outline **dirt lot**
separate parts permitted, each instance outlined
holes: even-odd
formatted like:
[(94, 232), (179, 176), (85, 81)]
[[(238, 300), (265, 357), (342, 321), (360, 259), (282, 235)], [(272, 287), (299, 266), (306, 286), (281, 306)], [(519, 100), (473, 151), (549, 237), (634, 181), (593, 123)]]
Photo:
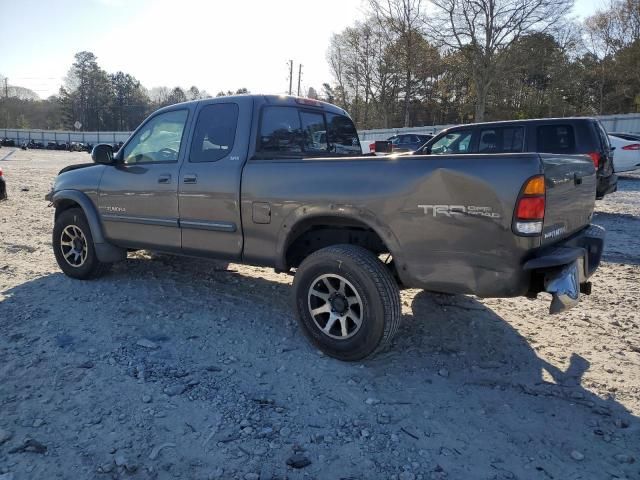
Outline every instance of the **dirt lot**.
[[(548, 299), (480, 300), (472, 297), (436, 295), (410, 289), (402, 293), (404, 324), (391, 350), (360, 364), (340, 363), (312, 349), (298, 330), (289, 305), (290, 277), (259, 268), (137, 253), (100, 280), (86, 282), (71, 280), (58, 271), (50, 246), (53, 212), (43, 199), (57, 171), (67, 164), (89, 161), (87, 153), (19, 151), (0, 162), (8, 182), (9, 201), (0, 204), (0, 480), (113, 478), (258, 479), (581, 479), (640, 478), (640, 175), (621, 179), (619, 192), (598, 203), (595, 221), (609, 230), (605, 261), (594, 279), (594, 293), (566, 315), (547, 316)], [(12, 150), (1, 148), (0, 160)]]

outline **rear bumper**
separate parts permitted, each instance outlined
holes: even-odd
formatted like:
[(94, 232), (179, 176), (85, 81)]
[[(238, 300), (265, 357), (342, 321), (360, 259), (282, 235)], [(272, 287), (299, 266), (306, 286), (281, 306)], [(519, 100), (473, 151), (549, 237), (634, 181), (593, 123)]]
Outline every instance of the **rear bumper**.
[(596, 199), (601, 199), (606, 195), (615, 192), (617, 189), (618, 176), (613, 173), (607, 177), (602, 176), (598, 176), (597, 182), (596, 195)]
[(540, 250), (524, 264), (524, 270), (531, 272), (531, 280), (529, 296), (534, 296), (543, 291), (547, 291), (553, 295), (553, 301), (551, 307), (551, 313), (561, 312), (577, 304), (580, 293), (590, 294), (591, 286), (588, 280), (599, 266), (604, 248), (605, 234), (604, 228), (594, 225), (590, 225), (576, 234), (557, 244)]
[(578, 259), (584, 259), (584, 267), (583, 274), (585, 279), (589, 278), (599, 266), (604, 248), (605, 235), (605, 228), (592, 224), (570, 237), (552, 246), (537, 251), (534, 257), (524, 263), (524, 270), (537, 271), (564, 266), (569, 264)]

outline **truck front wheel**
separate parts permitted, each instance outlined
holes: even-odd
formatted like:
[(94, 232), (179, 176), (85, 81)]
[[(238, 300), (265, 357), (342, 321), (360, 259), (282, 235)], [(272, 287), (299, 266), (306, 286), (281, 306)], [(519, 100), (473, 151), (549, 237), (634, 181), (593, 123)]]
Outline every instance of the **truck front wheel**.
[(354, 245), (337, 245), (318, 250), (306, 258), (297, 269), (293, 285), (299, 324), (307, 337), (321, 350), (328, 355), (346, 361), (357, 361), (385, 347), (397, 332), (401, 317), (400, 297), (397, 284), (388, 268), (370, 251)]
[(89, 225), (83, 211), (78, 208), (72, 208), (61, 213), (55, 221), (52, 240), (55, 257), (60, 268), (68, 276), (79, 279), (87, 279), (99, 277), (108, 270), (111, 264), (100, 262), (97, 258)]

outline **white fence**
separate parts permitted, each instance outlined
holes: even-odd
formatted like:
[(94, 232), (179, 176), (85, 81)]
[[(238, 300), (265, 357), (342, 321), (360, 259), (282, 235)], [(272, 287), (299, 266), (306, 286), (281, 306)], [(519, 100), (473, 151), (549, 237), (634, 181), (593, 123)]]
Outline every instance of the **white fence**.
[(637, 114), (611, 115), (597, 117), (602, 123), (605, 128), (608, 132), (623, 132), (640, 134), (640, 114), (636, 113)]
[[(4, 138), (13, 139), (17, 145), (32, 140), (46, 144), (50, 142), (61, 143), (79, 142), (92, 144), (103, 143), (116, 143), (126, 141), (131, 132), (83, 132), (39, 130), (0, 129), (0, 139)], [(364, 151), (368, 153), (368, 144), (376, 140), (383, 140), (397, 134), (413, 133), (420, 134), (434, 134), (452, 125), (437, 125), (417, 127), (386, 129), (364, 130), (358, 132)], [(640, 113), (633, 114), (611, 115), (597, 117), (602, 123), (606, 130), (610, 132), (640, 133)]]

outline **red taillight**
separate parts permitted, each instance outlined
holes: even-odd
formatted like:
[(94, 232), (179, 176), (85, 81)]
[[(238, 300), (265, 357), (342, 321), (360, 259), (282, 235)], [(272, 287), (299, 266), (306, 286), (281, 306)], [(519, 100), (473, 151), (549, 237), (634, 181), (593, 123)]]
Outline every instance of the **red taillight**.
[(540, 235), (542, 231), (545, 212), (545, 180), (543, 175), (539, 175), (531, 178), (525, 183), (519, 197), (516, 205), (513, 226), (515, 233), (528, 236), (535, 235)]
[(370, 143), (369, 147), (370, 153), (375, 153), (375, 142), (371, 143)]
[(4, 176), (3, 175), (3, 172), (1, 168), (0, 169), (0, 177)]
[(596, 169), (599, 167), (600, 160), (601, 158), (601, 154), (598, 152), (592, 152), (588, 154), (591, 158), (593, 162)]
[(518, 220), (541, 220), (544, 218), (545, 208), (545, 200), (544, 196), (526, 197), (521, 198), (518, 204), (516, 216)]
[(640, 144), (631, 144), (623, 147), (622, 146), (622, 150), (631, 150), (633, 151), (640, 150)]

